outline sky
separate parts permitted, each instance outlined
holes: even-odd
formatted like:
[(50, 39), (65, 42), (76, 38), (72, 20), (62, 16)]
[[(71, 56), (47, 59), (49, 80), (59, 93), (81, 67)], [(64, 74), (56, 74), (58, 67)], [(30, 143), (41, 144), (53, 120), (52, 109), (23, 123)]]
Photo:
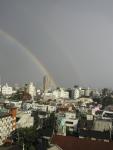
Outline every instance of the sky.
[(113, 71), (112, 67), (113, 63), (113, 0), (0, 0), (0, 31), (5, 33), (17, 41), (13, 40), (4, 34), (0, 34), (0, 74), (2, 82), (15, 83), (23, 84), (21, 83), (32, 81), (41, 84), (44, 73), (41, 68), (40, 65), (36, 64), (32, 58), (28, 56), (23, 47), (29, 50), (31, 54), (35, 56), (35, 57), (43, 66), (47, 70), (58, 86), (73, 87), (76, 83), (83, 86), (96, 87), (108, 87), (113, 88)]

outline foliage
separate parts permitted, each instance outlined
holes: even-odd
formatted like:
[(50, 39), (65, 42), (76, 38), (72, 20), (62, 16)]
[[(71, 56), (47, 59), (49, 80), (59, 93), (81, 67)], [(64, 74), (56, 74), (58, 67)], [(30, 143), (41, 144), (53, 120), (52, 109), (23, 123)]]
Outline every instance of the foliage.
[(93, 101), (99, 103), (97, 104), (102, 104), (103, 110), (106, 106), (111, 105), (113, 105), (113, 98), (110, 96), (105, 96), (101, 97), (92, 99), (95, 100)]
[(106, 97), (104, 97), (102, 101), (102, 104), (103, 108), (104, 108), (109, 105), (113, 105), (113, 98), (108, 96)]
[(48, 142), (43, 139), (43, 136), (51, 136), (53, 132), (55, 124), (55, 115), (54, 113), (50, 114), (50, 117), (44, 120), (44, 125), (41, 129), (37, 130), (37, 126), (39, 122), (39, 118), (36, 116), (38, 116), (38, 112), (39, 111), (35, 112), (35, 118), (38, 118), (35, 123), (36, 123), (33, 127), (27, 128), (20, 128), (15, 131), (16, 141), (16, 143), (22, 147), (23, 147), (23, 142), (24, 144), (24, 146), (25, 150), (36, 150), (34, 149), (38, 150), (38, 147), (40, 150), (40, 147), (44, 147), (42, 146), (46, 147), (48, 146)]
[(102, 104), (103, 98), (101, 97), (97, 97), (99, 98), (93, 98), (93, 101), (99, 103), (97, 104)]
[(102, 91), (102, 95), (105, 96), (110, 96), (111, 94), (111, 90), (107, 88), (103, 88)]
[(25, 150), (28, 149), (26, 150), (31, 150), (31, 147), (33, 149), (34, 148), (35, 150), (35, 145), (37, 138), (36, 130), (32, 127), (30, 128), (20, 128), (15, 131), (15, 135), (17, 140), (16, 139), (16, 143), (20, 145), (22, 147), (23, 147), (23, 143), (25, 144), (24, 148), (25, 146)]

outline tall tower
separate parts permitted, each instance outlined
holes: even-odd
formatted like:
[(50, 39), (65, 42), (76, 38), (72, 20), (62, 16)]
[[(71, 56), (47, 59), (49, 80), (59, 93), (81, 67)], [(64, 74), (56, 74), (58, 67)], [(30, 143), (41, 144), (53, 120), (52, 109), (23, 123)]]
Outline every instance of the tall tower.
[(49, 77), (48, 76), (44, 76), (43, 79), (43, 90), (46, 91), (50, 88), (51, 88), (51, 81)]

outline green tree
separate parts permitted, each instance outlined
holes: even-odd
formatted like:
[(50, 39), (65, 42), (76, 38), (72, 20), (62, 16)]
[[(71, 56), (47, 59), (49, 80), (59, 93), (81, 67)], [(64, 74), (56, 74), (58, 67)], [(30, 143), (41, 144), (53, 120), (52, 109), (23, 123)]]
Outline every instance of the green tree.
[(29, 150), (36, 150), (34, 146), (32, 144), (29, 148)]
[(97, 104), (102, 104), (103, 98), (101, 97), (97, 97), (93, 98), (93, 101), (99, 103)]
[(103, 107), (104, 108), (109, 105), (113, 105), (113, 98), (111, 97), (106, 96), (108, 97), (104, 97), (102, 101), (102, 105)]
[(33, 147), (31, 148), (35, 147), (34, 144), (35, 143), (36, 143), (37, 136), (36, 131), (33, 127), (29, 128), (23, 128), (17, 129), (16, 133), (17, 131), (17, 138), (18, 138), (17, 142), (22, 148), (24, 143), (25, 150), (31, 150), (30, 147)]

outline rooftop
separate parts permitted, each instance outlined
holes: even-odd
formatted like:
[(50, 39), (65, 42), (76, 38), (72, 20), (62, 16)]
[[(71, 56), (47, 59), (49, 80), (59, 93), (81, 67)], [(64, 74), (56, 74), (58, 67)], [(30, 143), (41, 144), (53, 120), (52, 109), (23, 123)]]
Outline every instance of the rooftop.
[(52, 142), (53, 143), (57, 145), (63, 149), (64, 150), (102, 150), (100, 149), (104, 150), (109, 149), (109, 150), (113, 150), (113, 142), (109, 142), (108, 144), (108, 142), (100, 141), (96, 140), (96, 141), (85, 139), (80, 139), (75, 137), (67, 136), (65, 136), (57, 135), (53, 137)]

